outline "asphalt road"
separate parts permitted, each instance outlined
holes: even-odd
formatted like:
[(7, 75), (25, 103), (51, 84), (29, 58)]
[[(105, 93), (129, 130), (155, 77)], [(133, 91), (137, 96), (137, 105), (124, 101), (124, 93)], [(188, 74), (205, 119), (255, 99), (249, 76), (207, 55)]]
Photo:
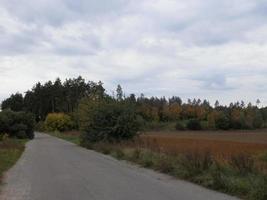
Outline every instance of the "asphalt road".
[(5, 181), (0, 197), (1, 200), (234, 200), (235, 198), (203, 188), (193, 184), (184, 181), (176, 180), (168, 176), (132, 165), (122, 161), (118, 161), (110, 157), (77, 146), (68, 142), (40, 133), (36, 133), (36, 138), (28, 143), (26, 150), (16, 165), (6, 174)]

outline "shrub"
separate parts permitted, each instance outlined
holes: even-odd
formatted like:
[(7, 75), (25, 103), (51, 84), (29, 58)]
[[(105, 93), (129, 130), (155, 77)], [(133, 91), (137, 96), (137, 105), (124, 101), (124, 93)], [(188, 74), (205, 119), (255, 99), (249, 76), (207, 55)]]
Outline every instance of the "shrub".
[(188, 126), (186, 127), (190, 130), (201, 130), (202, 129), (200, 121), (196, 119), (192, 119), (188, 121), (186, 126)]
[(38, 121), (40, 122), (36, 123), (35, 128), (36, 131), (44, 132), (46, 129), (45, 130), (45, 125), (44, 121)]
[(34, 128), (35, 122), (34, 117), (32, 114), (23, 112), (16, 112), (8, 110), (7, 110), (0, 112), (0, 132), (2, 132), (7, 133), (9, 137), (26, 138), (33, 139), (34, 137)]
[(151, 151), (147, 151), (145, 150), (143, 151), (142, 151), (140, 159), (138, 160), (139, 164), (140, 164), (144, 167), (152, 167), (154, 166), (157, 159), (156, 160), (155, 153), (154, 155)]
[(184, 124), (180, 121), (177, 121), (175, 125), (175, 129), (178, 130), (185, 130)]
[(141, 150), (138, 148), (136, 148), (136, 150), (135, 148), (129, 158), (129, 160), (136, 162), (140, 159), (141, 154)]
[(8, 134), (6, 133), (0, 133), (0, 141), (4, 141), (8, 138)]
[(44, 123), (45, 123), (45, 129), (48, 131), (62, 131), (71, 130), (73, 127), (73, 123), (69, 115), (62, 113), (52, 113), (48, 114)]
[(114, 157), (118, 159), (123, 159), (125, 155), (124, 151), (122, 149), (118, 148), (116, 148), (114, 152)]
[(85, 102), (80, 105), (80, 120), (81, 128), (83, 132), (81, 140), (81, 143), (86, 145), (91, 142), (93, 143), (96, 142), (107, 141), (111, 142), (131, 139), (137, 134), (138, 126), (137, 120), (137, 116), (133, 107), (129, 105), (111, 101), (103, 101), (93, 102), (91, 103)]

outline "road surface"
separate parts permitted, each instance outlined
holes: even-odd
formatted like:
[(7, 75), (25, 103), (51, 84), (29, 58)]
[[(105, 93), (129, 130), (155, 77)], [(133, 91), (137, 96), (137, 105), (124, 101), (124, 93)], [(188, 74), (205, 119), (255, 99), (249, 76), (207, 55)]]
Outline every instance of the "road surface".
[(168, 176), (146, 169), (135, 166), (122, 161), (118, 161), (112, 158), (93, 151), (87, 150), (65, 141), (45, 134), (36, 133), (36, 138), (28, 143), (24, 153), (16, 165), (6, 174), (5, 181), (0, 197), (0, 200), (232, 200), (237, 199), (226, 195), (212, 191), (184, 181), (176, 180)]

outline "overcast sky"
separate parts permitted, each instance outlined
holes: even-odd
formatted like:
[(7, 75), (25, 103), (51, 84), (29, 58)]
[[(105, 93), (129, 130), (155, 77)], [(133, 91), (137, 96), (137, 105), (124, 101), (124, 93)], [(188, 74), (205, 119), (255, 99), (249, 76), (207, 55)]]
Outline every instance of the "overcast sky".
[(101, 80), (108, 92), (115, 90), (117, 84), (121, 84), (126, 93), (143, 93), (148, 96), (154, 95), (161, 96), (177, 95), (185, 99), (195, 97), (209, 100), (213, 103), (217, 99), (222, 103), (227, 104), (231, 101), (243, 100), (255, 103), (257, 98), (261, 100), (263, 105), (267, 105), (267, 4), (266, 0), (170, 0), (0, 0), (0, 101), (7, 97), (10, 93), (23, 92), (30, 88), (38, 81), (54, 80), (57, 76), (63, 79), (81, 75), (88, 80), (96, 81)]

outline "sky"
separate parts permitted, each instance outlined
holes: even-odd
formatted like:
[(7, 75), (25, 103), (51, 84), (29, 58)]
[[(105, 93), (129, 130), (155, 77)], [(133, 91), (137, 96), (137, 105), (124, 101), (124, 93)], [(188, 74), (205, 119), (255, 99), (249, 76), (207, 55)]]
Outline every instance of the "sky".
[(179, 96), (183, 99), (192, 98), (208, 99), (211, 103), (218, 99), (223, 104), (228, 104), (233, 101), (243, 100), (254, 103), (260, 98), (262, 106), (267, 104), (267, 0), (225, 0), (221, 1), (207, 0), (74, 0), (0, 0), (0, 101), (8, 97), (11, 93), (24, 92), (32, 87), (37, 81), (44, 82), (59, 77), (63, 80), (81, 75), (87, 80), (97, 81), (101, 80), (109, 94), (116, 89), (117, 84), (121, 84), (126, 94), (133, 93), (139, 94), (143, 93), (147, 96)]

